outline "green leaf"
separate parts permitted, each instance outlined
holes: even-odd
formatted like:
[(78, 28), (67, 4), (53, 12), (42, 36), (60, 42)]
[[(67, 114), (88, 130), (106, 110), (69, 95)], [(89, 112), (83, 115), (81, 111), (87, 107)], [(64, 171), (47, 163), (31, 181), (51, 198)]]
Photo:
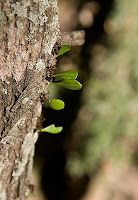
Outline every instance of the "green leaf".
[(82, 88), (82, 84), (75, 80), (62, 80), (62, 81), (55, 83), (57, 84), (68, 89), (73, 90), (80, 90)]
[(34, 193), (29, 193), (30, 198), (31, 197), (34, 197), (35, 196)]
[(53, 123), (52, 125), (50, 125), (40, 130), (39, 132), (47, 132), (52, 134), (56, 134), (60, 133), (63, 129), (63, 127), (62, 126), (56, 127), (55, 126)]
[(60, 49), (60, 50), (56, 56), (57, 57), (62, 55), (71, 49), (71, 46), (67, 45), (62, 45)]
[(65, 106), (65, 104), (62, 100), (58, 99), (53, 99), (51, 100), (50, 100), (47, 102), (50, 107), (55, 110), (60, 110), (64, 108)]
[(75, 80), (77, 77), (78, 76), (78, 72), (73, 70), (67, 70), (69, 71), (64, 71), (55, 75), (51, 76), (54, 78), (53, 82), (60, 81), (64, 79), (67, 80)]

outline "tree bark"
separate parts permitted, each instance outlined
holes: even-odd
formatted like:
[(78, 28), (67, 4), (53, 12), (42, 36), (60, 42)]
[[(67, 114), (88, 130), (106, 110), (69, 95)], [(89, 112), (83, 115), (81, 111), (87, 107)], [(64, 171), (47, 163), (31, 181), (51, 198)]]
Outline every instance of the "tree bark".
[(36, 127), (37, 121), (41, 113), (42, 106), (41, 104), (40, 97), (42, 93), (46, 93), (49, 81), (51, 66), (55, 66), (55, 58), (51, 53), (55, 43), (60, 40), (60, 35), (58, 19), (58, 9), (56, 0), (1, 0), (0, 3), (0, 137), (0, 200), (25, 200), (29, 193), (29, 185), (31, 181), (31, 175), (35, 144), (39, 135), (34, 131)]

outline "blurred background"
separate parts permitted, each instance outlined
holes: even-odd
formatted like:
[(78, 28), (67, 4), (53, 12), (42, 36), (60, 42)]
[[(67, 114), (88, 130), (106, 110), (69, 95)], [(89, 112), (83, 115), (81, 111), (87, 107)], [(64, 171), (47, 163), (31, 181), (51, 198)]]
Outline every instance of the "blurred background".
[(63, 131), (57, 135), (53, 135), (46, 133), (41, 134), (37, 143), (36, 148), (34, 168), (35, 196), (31, 199), (48, 200), (138, 200), (138, 65), (138, 23), (138, 4), (137, 0), (129, 1), (131, 0), (74, 0), (58, 0), (61, 31), (85, 30), (85, 44), (81, 46), (72, 47), (69, 52), (58, 58), (58, 61), (56, 73), (67, 70), (77, 70), (79, 73), (78, 80), (83, 84), (83, 88), (79, 91), (72, 91), (53, 85), (49, 87), (50, 94), (46, 95), (50, 98), (61, 98), (65, 103), (65, 109), (60, 111), (55, 111), (49, 108), (44, 105), (43, 109), (44, 127), (54, 123), (57, 126), (64, 126)]

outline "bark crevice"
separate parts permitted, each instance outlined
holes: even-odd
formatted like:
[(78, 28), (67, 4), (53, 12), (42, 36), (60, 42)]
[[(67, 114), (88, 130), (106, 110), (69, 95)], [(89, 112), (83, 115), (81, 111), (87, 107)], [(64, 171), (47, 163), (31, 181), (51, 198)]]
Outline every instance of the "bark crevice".
[(41, 93), (46, 93), (48, 86), (48, 77), (50, 77), (49, 71), (48, 69), (49, 63), (55, 65), (56, 61), (54, 57), (51, 53), (53, 47), (57, 40), (60, 40), (60, 33), (58, 19), (58, 9), (56, 0), (48, 0), (44, 1), (38, 0), (22, 0), (18, 1), (8, 0), (2, 0), (0, 3), (0, 137), (0, 200), (24, 200), (29, 193), (29, 186), (31, 182), (31, 175), (35, 145), (38, 137), (38, 133), (34, 131), (36, 127), (37, 121), (41, 114), (42, 107), (40, 99)]

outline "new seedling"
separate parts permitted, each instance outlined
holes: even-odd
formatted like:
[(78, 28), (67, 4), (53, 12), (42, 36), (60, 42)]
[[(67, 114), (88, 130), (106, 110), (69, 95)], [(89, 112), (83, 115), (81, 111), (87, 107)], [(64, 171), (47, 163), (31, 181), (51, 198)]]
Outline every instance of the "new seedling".
[(40, 130), (37, 130), (37, 132), (47, 132), (52, 134), (56, 134), (60, 133), (63, 129), (63, 127), (62, 126), (56, 127), (55, 126), (53, 123), (52, 125), (50, 125)]
[(49, 105), (52, 109), (56, 110), (60, 110), (64, 109), (65, 105), (65, 104), (62, 100), (58, 99), (54, 99), (50, 100), (47, 98), (45, 94), (42, 94), (41, 96), (41, 100)]
[(71, 48), (71, 46), (67, 45), (62, 45), (57, 55), (55, 56), (58, 57), (69, 51)]
[(78, 72), (73, 70), (68, 70), (52, 76), (52, 82), (57, 84), (68, 89), (73, 90), (80, 90), (82, 88), (82, 84), (76, 80), (75, 79), (77, 78), (78, 74)]
[(46, 102), (52, 109), (56, 110), (60, 110), (64, 109), (65, 105), (65, 104), (62, 100), (58, 99), (51, 99), (53, 100), (49, 100)]

